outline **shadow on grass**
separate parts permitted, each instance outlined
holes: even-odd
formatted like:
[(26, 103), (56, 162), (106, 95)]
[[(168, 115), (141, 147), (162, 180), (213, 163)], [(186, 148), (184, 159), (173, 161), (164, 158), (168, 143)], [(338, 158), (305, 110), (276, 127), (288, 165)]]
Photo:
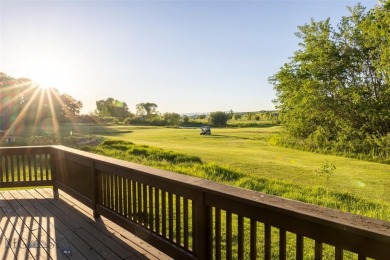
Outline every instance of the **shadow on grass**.
[(99, 135), (114, 136), (122, 134), (126, 134), (134, 132), (130, 130), (123, 130), (108, 128), (103, 128), (105, 129), (100, 129), (93, 131), (90, 132), (91, 135)]
[(269, 128), (278, 126), (279, 125), (271, 124), (266, 124), (248, 123), (238, 123), (236, 124), (228, 124), (227, 128), (228, 127), (233, 128)]
[(228, 139), (239, 139), (248, 140), (251, 138), (247, 137), (237, 136), (227, 135), (211, 134), (211, 135), (207, 137), (209, 138), (213, 138), (217, 139), (221, 138)]

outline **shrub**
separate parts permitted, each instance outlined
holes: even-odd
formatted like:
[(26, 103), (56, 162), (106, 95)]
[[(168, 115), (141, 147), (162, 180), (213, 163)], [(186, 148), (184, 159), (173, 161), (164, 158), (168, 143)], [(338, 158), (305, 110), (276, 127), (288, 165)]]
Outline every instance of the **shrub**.
[(229, 118), (229, 116), (228, 114), (224, 112), (219, 111), (217, 112), (212, 112), (210, 115), (210, 124), (214, 125), (215, 126), (226, 126), (227, 122)]

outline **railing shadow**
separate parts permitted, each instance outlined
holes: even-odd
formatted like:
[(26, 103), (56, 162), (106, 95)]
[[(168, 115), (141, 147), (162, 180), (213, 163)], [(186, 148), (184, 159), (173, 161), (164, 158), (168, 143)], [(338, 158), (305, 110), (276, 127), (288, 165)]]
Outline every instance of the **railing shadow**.
[(127, 257), (131, 258), (148, 259), (138, 252), (133, 248), (115, 236), (121, 234), (115, 234), (109, 230), (100, 219), (95, 220), (89, 215), (76, 209), (73, 203), (69, 204), (62, 199), (54, 199), (48, 190), (39, 190), (26, 190), (0, 191), (0, 217), (1, 221), (0, 230), (0, 259), (65, 259), (69, 258), (78, 259), (89, 259), (104, 258), (108, 259), (123, 258)]

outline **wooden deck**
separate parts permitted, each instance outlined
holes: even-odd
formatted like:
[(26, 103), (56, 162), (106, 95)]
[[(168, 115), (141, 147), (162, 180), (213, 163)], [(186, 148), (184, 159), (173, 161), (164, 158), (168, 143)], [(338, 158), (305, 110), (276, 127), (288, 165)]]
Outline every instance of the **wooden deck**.
[(53, 199), (53, 190), (49, 188), (42, 188), (38, 189), (16, 190), (6, 190), (0, 191), (0, 259), (168, 259), (169, 257), (122, 228), (103, 217), (96, 220), (92, 218), (93, 211), (65, 193), (60, 191), (60, 199)]
[[(0, 191), (0, 259), (68, 259), (164, 259), (169, 258), (155, 249), (157, 248), (174, 259), (252, 259), (295, 259), (299, 260), (310, 259), (367, 259), (388, 260), (390, 255), (390, 222), (374, 219), (239, 188), (90, 153), (63, 146), (39, 146), (35, 147), (0, 147), (0, 187), (14, 190)], [(53, 189), (38, 187), (52, 187), (60, 190), (60, 196), (53, 198)], [(16, 190), (16, 187), (36, 187), (29, 190)], [(96, 220), (91, 216), (103, 216)]]

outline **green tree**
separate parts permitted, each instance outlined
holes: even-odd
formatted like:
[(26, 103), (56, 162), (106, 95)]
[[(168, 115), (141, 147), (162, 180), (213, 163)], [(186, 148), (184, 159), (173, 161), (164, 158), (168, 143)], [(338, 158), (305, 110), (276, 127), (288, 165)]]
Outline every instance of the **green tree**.
[(309, 23), (298, 27), (299, 31), (295, 34), (300, 38), (300, 48), (280, 70), (270, 78), (270, 83), (274, 85), (277, 95), (275, 102), (280, 112), (280, 119), (291, 135), (299, 137), (317, 139), (323, 142), (333, 142), (346, 143), (358, 139), (362, 140), (368, 136), (383, 136), (390, 132), (390, 103), (388, 54), (389, 46), (389, 5), (379, 5), (368, 12), (360, 4), (350, 9), (350, 16), (343, 17), (336, 30), (331, 25), (329, 19), (317, 22), (313, 20)]
[(23, 99), (23, 95), (21, 89), (23, 86), (31, 84), (31, 80), (25, 79), (16, 79), (5, 74), (0, 72), (0, 129), (8, 129), (15, 121), (20, 113), (22, 109), (24, 100)]
[(81, 109), (83, 105), (81, 101), (75, 100), (74, 98), (67, 94), (62, 94), (61, 96), (60, 94), (60, 99), (62, 107), (62, 113), (64, 117), (69, 118), (73, 118), (79, 115)]
[(130, 116), (130, 112), (126, 103), (122, 101), (117, 100), (113, 98), (109, 98), (105, 99), (96, 101), (96, 111), (99, 117), (114, 117), (122, 120)]
[(139, 116), (147, 116), (145, 117), (149, 120), (151, 120), (153, 116), (157, 114), (157, 107), (158, 107), (155, 103), (145, 102), (147, 103), (142, 103), (136, 104), (136, 114)]
[(227, 122), (229, 118), (229, 115), (227, 113), (219, 111), (215, 112), (210, 113), (210, 124), (214, 125), (215, 126), (226, 126)]
[(174, 113), (164, 113), (163, 116), (165, 125), (178, 125), (180, 122), (181, 117), (180, 114)]
[(188, 124), (190, 120), (190, 118), (186, 115), (184, 115), (182, 119), (184, 124)]

